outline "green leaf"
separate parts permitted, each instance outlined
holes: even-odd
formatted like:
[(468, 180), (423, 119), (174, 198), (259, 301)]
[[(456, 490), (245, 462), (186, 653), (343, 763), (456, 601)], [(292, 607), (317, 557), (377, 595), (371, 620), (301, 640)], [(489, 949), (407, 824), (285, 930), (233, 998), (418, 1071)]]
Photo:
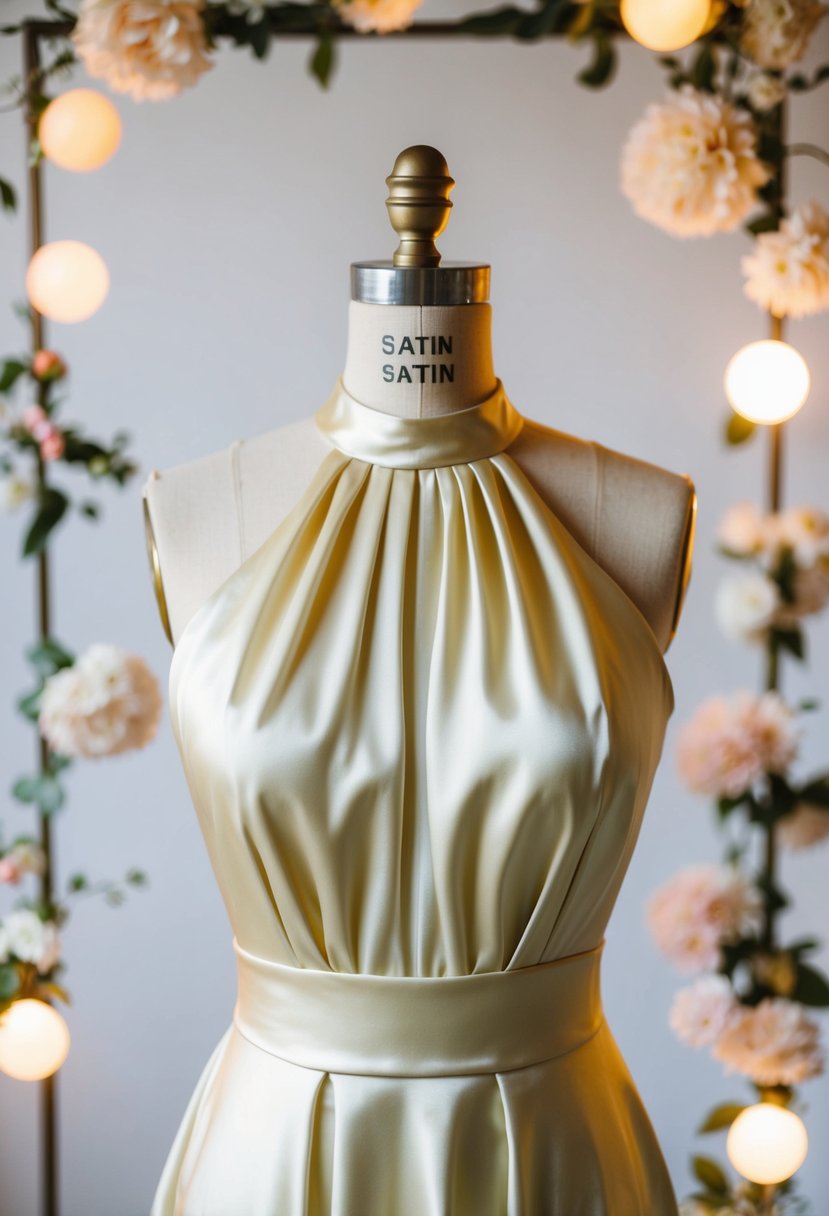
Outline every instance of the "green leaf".
[(65, 798), (64, 790), (55, 777), (49, 775), (45, 775), (38, 779), (35, 800), (43, 815), (49, 815), (55, 812), (63, 805)]
[(50, 980), (41, 982), (40, 987), (66, 1004), (71, 1006), (71, 996), (65, 988), (55, 982)]
[(726, 1175), (720, 1165), (712, 1159), (697, 1155), (692, 1158), (692, 1168), (694, 1176), (709, 1189), (717, 1194), (726, 1194), (728, 1190), (728, 1183)]
[(11, 792), (14, 798), (23, 803), (32, 803), (35, 801), (38, 777), (23, 777), (14, 782)]
[(40, 505), (34, 520), (25, 536), (22, 552), (24, 556), (34, 555), (42, 551), (51, 533), (63, 517), (69, 505), (69, 499), (61, 491), (47, 486), (40, 496)]
[(489, 11), (471, 15), (458, 21), (458, 28), (467, 33), (485, 36), (499, 36), (512, 34), (516, 28), (521, 17), (520, 12), (513, 6), (509, 5)]
[(735, 411), (731, 411), (727, 419), (725, 429), (725, 437), (727, 444), (736, 445), (743, 443), (752, 437), (757, 428), (757, 424), (744, 418)]
[(759, 875), (756, 881), (756, 884), (766, 897), (767, 905), (771, 911), (778, 911), (789, 906), (790, 900), (766, 875)]
[(713, 51), (713, 45), (709, 40), (701, 44), (699, 51), (694, 60), (690, 73), (692, 82), (697, 89), (708, 92), (714, 92), (716, 69), (716, 62)]
[(775, 212), (763, 212), (762, 214), (744, 225), (744, 229), (749, 233), (756, 236), (768, 232), (777, 230), (779, 226), (779, 215)]
[(801, 661), (805, 659), (805, 638), (802, 630), (797, 626), (783, 629), (776, 626), (770, 631), (772, 642), (779, 650), (787, 651)]
[(81, 514), (91, 519), (98, 519), (100, 515), (100, 504), (92, 500), (85, 500), (79, 504), (78, 508)]
[(819, 940), (815, 938), (803, 938), (797, 940), (786, 947), (786, 951), (791, 954), (796, 958), (802, 954), (813, 950), (819, 948), (821, 944)]
[(0, 1000), (8, 1000), (13, 997), (20, 987), (20, 979), (17, 969), (14, 964), (8, 964), (0, 965)]
[(747, 792), (741, 795), (733, 797), (723, 796), (718, 799), (717, 804), (717, 810), (720, 821), (724, 821), (731, 813), (735, 809), (749, 800), (750, 796)]
[(798, 712), (810, 712), (819, 709), (821, 702), (816, 698), (806, 698), (800, 700), (797, 705), (796, 708)]
[(697, 1134), (703, 1134), (720, 1130), (730, 1126), (736, 1117), (746, 1108), (746, 1104), (734, 1103), (723, 1103), (712, 1109), (697, 1130)]
[(9, 359), (4, 361), (0, 375), (0, 392), (6, 392), (11, 389), (19, 377), (27, 371), (27, 365), (16, 359)]
[(16, 704), (19, 711), (32, 722), (38, 720), (43, 689), (39, 688), (19, 698)]
[(148, 878), (146, 872), (139, 869), (132, 869), (127, 872), (125, 881), (136, 886), (143, 886), (148, 884)]
[(606, 34), (600, 31), (594, 35), (594, 55), (591, 64), (577, 75), (577, 80), (586, 87), (597, 88), (605, 86), (612, 80), (616, 65), (616, 53), (612, 42)]
[(329, 84), (335, 64), (335, 45), (334, 40), (329, 33), (323, 32), (320, 36), (310, 60), (309, 68), (312, 74), (317, 80), (322, 88), (327, 88)]
[(789, 998), (811, 1007), (824, 1008), (829, 1007), (829, 981), (820, 971), (798, 961), (797, 983)]
[(76, 892), (81, 891), (87, 888), (89, 884), (86, 876), (80, 872), (71, 876), (67, 881), (67, 890), (70, 892)]
[(75, 660), (73, 655), (52, 638), (44, 638), (26, 650), (26, 656), (36, 671), (42, 678), (46, 678), (56, 671), (66, 667), (72, 666)]
[(814, 806), (829, 810), (829, 774), (824, 774), (810, 780), (800, 788), (797, 795), (799, 800), (808, 802)]
[(17, 203), (17, 198), (15, 190), (11, 183), (0, 176), (0, 203), (3, 209), (12, 212), (16, 211)]

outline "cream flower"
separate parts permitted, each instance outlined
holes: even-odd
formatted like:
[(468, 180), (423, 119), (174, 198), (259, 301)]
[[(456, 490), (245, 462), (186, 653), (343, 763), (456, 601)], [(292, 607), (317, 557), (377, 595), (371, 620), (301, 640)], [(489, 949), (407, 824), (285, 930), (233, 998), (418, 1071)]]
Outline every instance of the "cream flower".
[(786, 86), (784, 81), (778, 77), (764, 72), (760, 72), (753, 75), (749, 81), (747, 91), (750, 103), (757, 110), (764, 112), (773, 108), (783, 101), (786, 95)]
[(779, 229), (758, 235), (753, 253), (742, 256), (741, 265), (745, 276), (744, 293), (762, 308), (779, 316), (801, 317), (829, 308), (829, 215), (815, 200), (795, 210), (790, 217), (783, 219)]
[(41, 876), (45, 871), (46, 859), (44, 851), (38, 843), (30, 838), (19, 838), (13, 845), (9, 855), (13, 857), (21, 873), (30, 873)]
[(101, 757), (145, 746), (155, 735), (161, 713), (162, 701), (157, 681), (143, 660), (113, 645), (99, 643), (90, 646), (74, 665), (58, 671), (46, 681), (41, 703), (39, 723), (42, 734), (54, 751), (69, 756)]
[(777, 836), (785, 847), (794, 850), (806, 848), (829, 838), (829, 808), (825, 808), (803, 801), (795, 804), (791, 812), (777, 822), (776, 829)]
[(11, 913), (6, 917), (4, 925), (8, 938), (8, 950), (21, 960), (37, 963), (46, 955), (50, 942), (46, 925), (35, 912), (28, 909), (21, 909)]
[(783, 70), (801, 58), (818, 23), (827, 10), (826, 6), (813, 0), (752, 0), (744, 18), (740, 42), (744, 53), (762, 67)]
[(799, 732), (794, 713), (776, 692), (766, 692), (759, 696), (740, 690), (729, 697), (715, 696), (704, 701), (693, 716), (682, 728), (678, 737), (677, 760), (681, 778), (692, 792), (714, 796), (736, 797), (748, 790), (766, 773), (783, 773), (797, 756)]
[(11, 474), (4, 479), (4, 504), (7, 510), (12, 511), (16, 509), (25, 502), (33, 498), (36, 492), (36, 487), (33, 481), (16, 474)]
[(723, 516), (718, 529), (718, 541), (728, 553), (740, 556), (746, 556), (758, 553), (765, 547), (768, 532), (765, 517), (753, 502), (747, 500), (738, 502), (731, 506)]
[(375, 32), (380, 34), (408, 27), (412, 22), (414, 12), (420, 5), (423, 0), (333, 0), (334, 7), (338, 9), (344, 21), (361, 32)]
[(726, 1072), (740, 1072), (761, 1085), (796, 1085), (821, 1073), (824, 1066), (823, 1054), (819, 1043), (819, 1026), (806, 1015), (799, 1003), (778, 997), (762, 999), (756, 1007), (742, 1007), (733, 1014), (712, 1049), (713, 1057), (724, 1065)]
[(72, 38), (77, 53), (92, 76), (103, 78), (113, 90), (131, 95), (136, 101), (169, 99), (195, 83), (202, 74), (213, 66), (206, 53), (207, 47), (202, 15), (205, 0), (81, 0), (77, 23)]
[(621, 188), (639, 215), (676, 237), (705, 236), (734, 229), (757, 203), (757, 189), (769, 179), (770, 169), (756, 156), (757, 133), (750, 113), (722, 99), (684, 85), (663, 104), (652, 103), (630, 133), (623, 150), (621, 164)]
[(810, 567), (824, 557), (829, 557), (829, 517), (819, 509), (806, 506), (796, 506), (770, 517), (771, 524), (770, 541), (775, 550), (783, 545), (791, 549), (795, 561), (799, 566)]
[(715, 612), (721, 628), (726, 635), (734, 640), (752, 642), (762, 642), (777, 610), (780, 600), (780, 593), (777, 584), (760, 572), (754, 571), (730, 577), (721, 581), (715, 597)]
[(705, 863), (686, 867), (651, 895), (646, 906), (646, 918), (655, 943), (682, 973), (716, 970), (722, 962), (721, 944), (754, 932), (760, 927), (763, 906), (761, 894), (750, 881), (732, 866)]
[(737, 1004), (731, 984), (724, 975), (705, 975), (689, 986), (680, 989), (676, 994), (669, 1013), (669, 1024), (681, 1041), (693, 1047), (708, 1046), (719, 1037)]

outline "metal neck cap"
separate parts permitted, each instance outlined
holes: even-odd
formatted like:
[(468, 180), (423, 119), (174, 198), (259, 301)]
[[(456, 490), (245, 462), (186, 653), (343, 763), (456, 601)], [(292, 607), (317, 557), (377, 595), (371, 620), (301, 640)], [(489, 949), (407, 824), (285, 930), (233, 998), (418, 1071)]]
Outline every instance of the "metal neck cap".
[(392, 260), (355, 262), (351, 267), (351, 298), (356, 301), (379, 304), (452, 305), (487, 302), (489, 294), (490, 267), (487, 263), (443, 262), (435, 243), (437, 237), (446, 227), (453, 204), (448, 197), (455, 184), (445, 159), (438, 150), (427, 145), (415, 145), (405, 149), (398, 155), (391, 173), (386, 179), (389, 193), (386, 203), (391, 224), (400, 239)]

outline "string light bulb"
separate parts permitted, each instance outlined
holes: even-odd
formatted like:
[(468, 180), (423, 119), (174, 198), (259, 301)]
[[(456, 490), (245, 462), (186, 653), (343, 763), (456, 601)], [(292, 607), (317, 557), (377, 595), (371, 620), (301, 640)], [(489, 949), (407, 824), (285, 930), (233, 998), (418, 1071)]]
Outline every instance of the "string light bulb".
[(693, 43), (703, 32), (708, 24), (710, 13), (710, 0), (621, 0), (620, 15), (627, 32), (640, 44), (651, 50), (669, 52), (681, 49)]
[(730, 1162), (740, 1174), (751, 1182), (763, 1185), (776, 1185), (789, 1179), (805, 1161), (808, 1149), (808, 1136), (803, 1122), (795, 1112), (774, 1103), (761, 1103), (745, 1108), (731, 1124), (727, 1138), (726, 1149)]
[(15, 1079), (30, 1081), (40, 1080), (54, 1073), (61, 1067), (68, 1053), (70, 1042), (69, 1030), (63, 1016), (48, 1003), (37, 999), (26, 998), (14, 1001), (0, 1017), (0, 1070)]
[(810, 388), (810, 376), (808, 366), (800, 353), (788, 343), (774, 339), (765, 339), (748, 344), (739, 350), (728, 363), (725, 374), (725, 391), (732, 408), (739, 414), (750, 421), (768, 425), (782, 422), (790, 418), (801, 408), (808, 396)]
[(30, 261), (26, 276), (26, 287), (30, 302), (37, 311), (55, 321), (69, 323), (86, 320), (96, 312), (105, 299), (109, 289), (109, 274), (104, 260), (92, 247), (79, 241), (65, 240), (48, 243), (38, 248)]
[(52, 162), (62, 168), (77, 172), (88, 172), (100, 168), (114, 155), (121, 141), (121, 119), (115, 106), (106, 96), (94, 89), (76, 88), (53, 99), (44, 110), (39, 121), (38, 136), (44, 155)]

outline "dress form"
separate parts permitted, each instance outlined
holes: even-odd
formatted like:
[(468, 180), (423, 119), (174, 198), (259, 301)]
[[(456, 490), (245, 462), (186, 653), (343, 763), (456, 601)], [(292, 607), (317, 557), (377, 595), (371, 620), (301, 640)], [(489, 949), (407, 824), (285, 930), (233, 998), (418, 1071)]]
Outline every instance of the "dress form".
[[(401, 152), (390, 178), (389, 213), (402, 242), (392, 262), (354, 263), (345, 367), (332, 395), (343, 391), (368, 407), (403, 418), (426, 418), (470, 408), (503, 388), (493, 369), (488, 265), (442, 262), (433, 242), (448, 222), (452, 181), (443, 157), (435, 149), (419, 146)], [(310, 417), (245, 440), (236, 439), (226, 450), (161, 471), (154, 469), (142, 487), (148, 551), (159, 609), (168, 639), (175, 645), (192, 614), (264, 542), (299, 499), (314, 472), (331, 449)], [(675, 632), (690, 573), (696, 506), (692, 479), (526, 419), (523, 427), (508, 451), (539, 494), (590, 556), (618, 583), (641, 612), (664, 652)]]

